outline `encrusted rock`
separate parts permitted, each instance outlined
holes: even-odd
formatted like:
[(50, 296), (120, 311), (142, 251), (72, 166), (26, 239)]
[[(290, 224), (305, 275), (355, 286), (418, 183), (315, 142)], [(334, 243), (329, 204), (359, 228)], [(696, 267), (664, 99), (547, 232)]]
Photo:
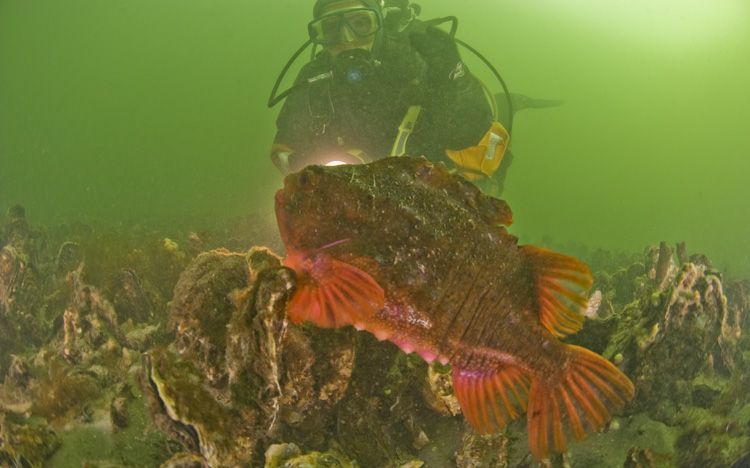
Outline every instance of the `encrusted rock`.
[(503, 433), (486, 435), (479, 435), (472, 431), (467, 431), (463, 436), (461, 448), (456, 454), (456, 466), (460, 468), (472, 468), (476, 467), (499, 468), (504, 468), (508, 466), (508, 447), (509, 443), (507, 438)]
[(647, 267), (648, 271), (648, 276), (653, 282), (656, 289), (661, 290), (665, 288), (674, 278), (677, 271), (673, 256), (673, 250), (666, 242), (662, 241), (658, 247), (652, 247), (648, 250), (647, 259), (649, 263)]
[(56, 433), (48, 427), (46, 423), (37, 421), (33, 423), (27, 421), (21, 422), (8, 420), (3, 412), (0, 412), (0, 464), (4, 466), (25, 467), (29, 466), (42, 467), (45, 461), (59, 446), (61, 442)]
[(218, 388), (224, 388), (227, 383), (227, 369), (225, 357), (227, 345), (227, 325), (236, 309), (236, 305), (232, 295), (233, 291), (247, 288), (249, 283), (249, 274), (245, 255), (221, 249), (202, 253), (195, 258), (181, 274), (174, 291), (174, 296), (169, 305), (170, 328), (175, 334), (176, 350), (197, 365), (209, 383)]
[(280, 402), (280, 418), (283, 423), (282, 432), (292, 440), (303, 441), (313, 446), (317, 446), (323, 442), (325, 428), (335, 416), (332, 411), (347, 392), (354, 367), (356, 334), (351, 329), (331, 330), (322, 330), (311, 327), (303, 327), (289, 326), (284, 343), (284, 352), (282, 356), (282, 367), (284, 371), (280, 380), (282, 391)]
[(160, 466), (160, 468), (209, 468), (208, 463), (199, 455), (193, 453), (181, 452), (174, 455)]
[(427, 378), (425, 382), (424, 391), (425, 400), (430, 407), (441, 414), (449, 416), (455, 416), (461, 413), (460, 405), (453, 391), (450, 368), (435, 361), (428, 366)]
[(0, 249), (0, 314), (5, 315), (12, 313), (18, 287), (26, 269), (26, 263), (21, 257), (20, 253), (12, 246), (6, 245)]
[(290, 271), (280, 266), (280, 259), (265, 249), (253, 248), (248, 255), (250, 271), (248, 276), (253, 280), (253, 288), (245, 293), (238, 294), (238, 302), (242, 302), (242, 306), (233, 316), (227, 330), (226, 367), (233, 402), (242, 405), (250, 405), (264, 414), (266, 431), (272, 431), (279, 411), (279, 399), (282, 393), (280, 381), (281, 375), (280, 365), (283, 346), (286, 336), (285, 303), (294, 284), (294, 278)]
[(17, 356), (12, 356), (10, 366), (3, 383), (0, 387), (0, 413), (4, 412), (20, 414), (27, 414), (31, 408), (33, 403), (30, 388), (31, 379), (28, 368), (25, 362)]
[(127, 409), (127, 398), (121, 396), (113, 399), (110, 408), (110, 417), (112, 424), (115, 429), (125, 429), (128, 425), (129, 417)]
[(167, 435), (174, 438), (183, 444), (184, 448), (202, 456), (210, 466), (235, 466), (247, 463), (252, 456), (257, 439), (254, 421), (243, 418), (225, 402), (220, 402), (207, 384), (202, 371), (194, 365), (169, 349), (160, 348), (152, 350), (144, 356), (144, 364), (147, 374), (147, 384), (144, 388), (159, 404), (149, 406), (154, 413), (163, 411), (168, 419), (157, 423), (162, 430), (167, 430)]
[(623, 355), (622, 365), (634, 380), (638, 395), (634, 407), (660, 407), (661, 417), (666, 417), (663, 405), (666, 401), (675, 404), (688, 402), (692, 399), (689, 384), (700, 372), (717, 370), (727, 375), (734, 369), (738, 334), (727, 303), (720, 278), (703, 265), (685, 263), (671, 283), (660, 292), (645, 295), (638, 301), (627, 306), (618, 318), (618, 327), (605, 354), (609, 357), (619, 353)]
[(122, 355), (121, 347), (125, 339), (118, 325), (117, 315), (113, 306), (102, 294), (97, 288), (87, 284), (83, 280), (83, 264), (67, 275), (67, 282), (69, 289), (69, 301), (63, 313), (63, 330), (64, 334), (62, 354), (65, 359), (72, 363), (87, 363), (99, 358), (116, 360)]
[(89, 404), (100, 396), (103, 390), (100, 382), (84, 368), (71, 366), (59, 357), (54, 357), (41, 368), (45, 372), (38, 377), (30, 391), (33, 403), (32, 410), (33, 414), (44, 417), (49, 421), (61, 426), (70, 421), (83, 417)]
[(136, 271), (130, 268), (124, 268), (119, 271), (115, 278), (111, 293), (112, 301), (120, 321), (124, 321), (129, 319), (136, 323), (151, 322), (154, 318), (154, 311), (151, 299), (145, 289), (139, 276)]
[(303, 454), (300, 448), (292, 443), (287, 444), (276, 444), (269, 446), (265, 453), (265, 463), (264, 468), (297, 468), (320, 467), (343, 468), (356, 468), (358, 465), (350, 460), (344, 455), (338, 451), (332, 450), (323, 453), (315, 451)]
[(55, 260), (55, 274), (59, 277), (64, 278), (66, 274), (76, 269), (83, 261), (83, 252), (79, 243), (72, 241), (65, 241), (59, 248)]
[[(281, 266), (280, 258), (266, 248), (254, 248), (246, 255), (215, 251), (199, 255), (182, 275), (171, 306), (177, 341), (174, 349), (154, 348), (146, 354), (145, 366), (148, 372), (145, 385), (157, 425), (186, 449), (200, 454), (212, 466), (249, 462), (265, 437), (278, 432), (294, 431), (294, 427), (323, 434), (325, 421), (332, 415), (323, 416), (344, 396), (353, 365), (354, 347), (351, 331), (311, 331), (313, 337), (301, 328), (288, 329), (285, 317), (285, 305), (295, 281), (291, 271)], [(220, 328), (216, 321), (225, 320), (229, 314), (232, 318)], [(224, 354), (219, 351), (221, 344), (225, 344)]]

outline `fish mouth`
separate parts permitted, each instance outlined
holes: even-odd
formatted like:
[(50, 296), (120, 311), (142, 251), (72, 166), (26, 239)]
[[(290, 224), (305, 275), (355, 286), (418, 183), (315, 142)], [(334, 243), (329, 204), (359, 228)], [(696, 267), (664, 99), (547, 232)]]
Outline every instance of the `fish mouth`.
[(294, 198), (294, 194), (300, 191), (300, 187), (298, 181), (299, 173), (290, 173), (283, 178), (283, 187), (277, 190), (275, 194), (275, 202), (277, 217), (282, 213), (287, 202)]
[(279, 189), (275, 195), (275, 213), (280, 236), (284, 245), (288, 247), (289, 243), (289, 234), (288, 217), (285, 212), (285, 202), (286, 198), (284, 189)]
[(277, 209), (277, 215), (278, 213), (278, 208), (283, 204), (285, 197), (285, 193), (283, 188), (276, 191), (275, 196), (275, 205)]
[(305, 172), (306, 168), (301, 171), (289, 174), (284, 177), (283, 183), (283, 187), (277, 190), (275, 194), (275, 209), (278, 228), (282, 241), (288, 249), (293, 238), (292, 220), (291, 217), (293, 212), (297, 209), (295, 201), (298, 201), (300, 193), (304, 191), (304, 187), (300, 183), (300, 174)]

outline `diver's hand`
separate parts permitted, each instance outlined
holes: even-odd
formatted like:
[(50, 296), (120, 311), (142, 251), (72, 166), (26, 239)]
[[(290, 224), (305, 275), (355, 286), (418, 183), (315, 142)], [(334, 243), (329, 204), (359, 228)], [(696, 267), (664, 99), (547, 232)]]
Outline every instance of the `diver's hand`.
[(290, 165), (289, 160), (293, 153), (286, 151), (280, 151), (272, 154), (271, 159), (273, 163), (284, 176), (290, 173)]
[(411, 33), (409, 37), (412, 45), (425, 61), (428, 66), (430, 78), (439, 83), (447, 82), (457, 78), (463, 75), (463, 65), (455, 42), (449, 34), (435, 27), (430, 27), (424, 30)]

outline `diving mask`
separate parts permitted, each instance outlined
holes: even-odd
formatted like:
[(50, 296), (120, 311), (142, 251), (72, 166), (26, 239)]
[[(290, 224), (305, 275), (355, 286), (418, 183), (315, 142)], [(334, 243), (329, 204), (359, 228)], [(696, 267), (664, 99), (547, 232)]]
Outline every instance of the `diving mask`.
[(363, 39), (374, 35), (381, 29), (381, 19), (379, 14), (375, 9), (356, 7), (335, 11), (315, 19), (308, 24), (308, 31), (311, 42), (316, 44), (327, 45), (345, 42), (356, 38)]

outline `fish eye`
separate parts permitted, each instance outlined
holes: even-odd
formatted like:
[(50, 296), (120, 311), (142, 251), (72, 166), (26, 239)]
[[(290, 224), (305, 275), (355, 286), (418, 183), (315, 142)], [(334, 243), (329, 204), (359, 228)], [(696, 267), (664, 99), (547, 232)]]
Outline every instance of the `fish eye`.
[(299, 184), (300, 188), (307, 188), (311, 183), (311, 179), (310, 175), (308, 171), (303, 171), (299, 176), (297, 180), (298, 184)]
[(431, 174), (433, 167), (433, 165), (429, 164), (423, 164), (418, 166), (415, 172), (416, 177), (421, 179)]

